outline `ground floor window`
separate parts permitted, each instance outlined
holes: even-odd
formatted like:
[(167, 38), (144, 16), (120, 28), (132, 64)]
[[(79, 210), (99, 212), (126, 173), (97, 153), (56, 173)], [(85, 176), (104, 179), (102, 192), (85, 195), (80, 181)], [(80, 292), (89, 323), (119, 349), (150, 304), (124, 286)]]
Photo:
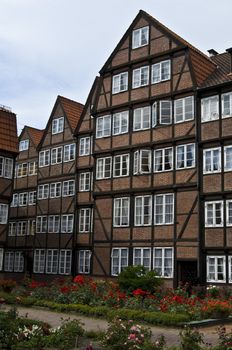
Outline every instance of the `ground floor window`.
[(23, 272), (24, 268), (24, 260), (23, 253), (18, 251), (15, 252), (11, 251), (7, 251), (6, 253), (5, 251), (4, 262), (4, 271), (9, 272)]
[(46, 274), (54, 274), (69, 275), (71, 274), (72, 258), (72, 251), (70, 250), (63, 249), (59, 251), (58, 249), (47, 249), (49, 250), (41, 249), (36, 249), (34, 252), (34, 264), (33, 269), (34, 273), (44, 273), (46, 269)]
[(79, 251), (78, 264), (78, 273), (89, 274), (90, 272), (91, 253), (91, 251), (89, 250), (81, 250)]
[(3, 268), (3, 263), (4, 249), (2, 248), (0, 248), (0, 272)]
[(34, 251), (34, 264), (33, 269), (34, 273), (44, 273), (45, 265), (45, 250), (43, 249), (38, 249)]
[(133, 265), (143, 265), (146, 269), (150, 270), (151, 268), (151, 249), (149, 248), (139, 248), (135, 247), (133, 251)]
[(168, 278), (172, 278), (173, 276), (173, 248), (165, 247), (156, 247), (158, 248), (154, 248), (153, 267), (154, 270), (162, 277)]
[(128, 266), (128, 248), (114, 248), (112, 249), (111, 260), (111, 273), (113, 276), (117, 276), (124, 268)]
[(59, 274), (63, 274), (67, 275), (71, 274), (72, 258), (72, 251), (70, 250), (61, 250), (60, 252), (59, 269)]
[[(226, 257), (224, 256), (207, 256), (207, 282), (213, 282), (222, 283), (226, 281), (226, 272), (225, 268), (226, 262)], [(229, 261), (231, 261), (231, 257), (229, 257)], [(230, 270), (231, 272), (231, 267)]]

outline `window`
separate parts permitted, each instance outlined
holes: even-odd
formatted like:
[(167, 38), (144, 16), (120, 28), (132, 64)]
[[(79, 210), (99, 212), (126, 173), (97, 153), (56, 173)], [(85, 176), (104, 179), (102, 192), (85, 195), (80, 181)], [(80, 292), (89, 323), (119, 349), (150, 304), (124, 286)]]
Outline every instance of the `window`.
[(5, 224), (7, 223), (8, 213), (8, 205), (6, 204), (1, 204), (0, 202), (0, 224)]
[(85, 173), (80, 173), (79, 178), (79, 191), (81, 192), (90, 191), (91, 189), (91, 173), (89, 172), (83, 172)]
[(36, 223), (36, 232), (39, 233), (46, 233), (47, 229), (47, 216), (37, 216)]
[(176, 147), (176, 169), (190, 168), (195, 167), (195, 144), (187, 144), (185, 145), (180, 145)]
[(49, 196), (49, 184), (45, 184), (43, 185), (39, 185), (38, 188), (38, 194), (37, 198), (40, 200), (43, 199), (47, 199)]
[(173, 169), (173, 148), (171, 147), (169, 148), (159, 149), (154, 151), (154, 172), (160, 172), (169, 171)]
[(227, 93), (223, 94), (222, 95), (222, 118), (225, 118), (232, 117), (232, 92)]
[(90, 154), (91, 152), (91, 138), (89, 137), (82, 137), (84, 138), (80, 138), (80, 144), (79, 155), (81, 156), (85, 156)]
[(175, 119), (175, 123), (179, 123), (191, 120), (194, 118), (194, 97), (192, 96), (187, 96), (189, 97), (182, 98), (174, 101)]
[(3, 263), (4, 249), (2, 248), (0, 248), (0, 272), (3, 268)]
[(36, 175), (37, 173), (37, 162), (31, 162), (29, 163), (28, 164), (28, 174), (29, 176)]
[(225, 146), (224, 149), (224, 170), (227, 171), (231, 171), (232, 169), (232, 146)]
[(60, 117), (60, 118), (53, 119), (52, 124), (52, 134), (55, 134), (63, 132), (64, 126), (64, 117)]
[(36, 273), (44, 273), (45, 265), (45, 250), (43, 249), (37, 249), (34, 251), (34, 255), (33, 272)]
[(57, 198), (61, 196), (61, 182), (57, 182), (55, 183), (51, 183), (50, 186), (50, 198)]
[(140, 28), (133, 31), (132, 38), (132, 49), (136, 49), (136, 48), (144, 46), (148, 44), (149, 36), (149, 27), (147, 26)]
[(71, 273), (72, 255), (72, 251), (70, 250), (60, 250), (59, 268), (59, 274), (66, 275), (70, 275)]
[(52, 165), (61, 163), (62, 161), (62, 154), (63, 150), (62, 147), (59, 147), (51, 149), (51, 163)]
[(128, 131), (129, 116), (129, 112), (127, 111), (122, 112), (113, 114), (113, 129), (112, 131), (113, 135), (117, 135), (127, 133)]
[(218, 147), (218, 148), (207, 149), (203, 150), (203, 172), (204, 174), (211, 173), (216, 173), (221, 171), (221, 148)]
[(57, 274), (58, 270), (58, 266), (59, 254), (58, 250), (54, 249), (48, 249), (47, 251), (46, 268), (46, 273), (51, 274)]
[(113, 76), (113, 94), (119, 93), (127, 90), (128, 88), (128, 72), (124, 72), (117, 75)]
[(30, 235), (35, 235), (36, 231), (36, 220), (32, 219), (33, 220), (28, 220), (28, 229), (27, 234)]
[(18, 205), (18, 193), (14, 193), (16, 194), (13, 194), (13, 198), (11, 203), (11, 207), (17, 207)]
[(106, 179), (111, 177), (112, 157), (106, 157), (104, 158), (99, 158), (97, 159), (96, 174), (96, 178), (97, 180), (102, 179)]
[(7, 251), (9, 252), (5, 252), (4, 261), (4, 271), (8, 272), (12, 272), (14, 267), (14, 252), (10, 251), (11, 252)]
[(0, 177), (3, 177), (4, 175), (4, 157), (1, 156), (0, 159)]
[(70, 145), (65, 145), (64, 148), (64, 162), (66, 162), (71, 161), (75, 159), (75, 153), (76, 145), (74, 144), (68, 144)]
[(64, 233), (72, 233), (73, 231), (73, 223), (74, 217), (73, 219), (73, 214), (69, 214), (67, 215), (62, 215), (61, 222), (61, 232)]
[(91, 208), (81, 208), (79, 212), (79, 232), (90, 232), (91, 230)]
[(143, 67), (136, 69), (133, 70), (133, 75), (132, 88), (136, 88), (148, 85), (149, 81), (149, 66), (144, 66), (146, 67)]
[(27, 163), (20, 163), (22, 164), (18, 164), (17, 167), (17, 176), (18, 178), (27, 176), (27, 173), (28, 167)]
[(15, 222), (9, 222), (9, 226), (8, 235), (11, 236), (16, 236), (17, 234), (17, 223)]
[(165, 81), (170, 79), (170, 60), (166, 60), (159, 63), (155, 64), (152, 65), (152, 84), (155, 84), (160, 82)]
[(114, 199), (114, 218), (113, 223), (114, 221), (114, 227), (123, 227), (129, 226), (129, 207), (130, 201), (128, 197), (124, 197), (120, 198)]
[(48, 232), (51, 233), (59, 233), (60, 223), (60, 216), (58, 215), (52, 215), (48, 216)]
[(111, 273), (113, 276), (117, 276), (124, 268), (128, 266), (128, 248), (114, 248), (112, 249), (111, 260)]
[(150, 173), (151, 171), (151, 150), (139, 150), (141, 151), (136, 151), (134, 154), (134, 174), (141, 174)]
[(154, 258), (153, 267), (156, 272), (162, 277), (171, 278), (173, 277), (173, 248), (168, 248), (164, 247), (166, 248), (154, 248)]
[(72, 196), (75, 194), (75, 181), (73, 180), (67, 180), (69, 181), (64, 181), (63, 184), (63, 197)]
[(135, 226), (144, 226), (151, 225), (152, 221), (152, 196), (146, 195), (148, 196), (139, 196), (135, 197), (135, 219), (134, 217), (135, 222)]
[(129, 154), (122, 154), (124, 155), (120, 155), (114, 156), (114, 165), (113, 176), (115, 177), (119, 177), (128, 176), (129, 174)]
[(222, 227), (223, 225), (223, 201), (212, 201), (208, 202), (205, 202), (205, 227)]
[(17, 231), (17, 235), (19, 236), (23, 236), (27, 235), (28, 224), (27, 221), (20, 221), (18, 222)]
[(217, 283), (221, 282), (225, 282), (226, 278), (225, 267), (225, 256), (207, 256), (207, 282), (217, 282)]
[(143, 265), (146, 269), (150, 270), (151, 268), (151, 249), (149, 248), (134, 248), (133, 251), (133, 265)]
[[(9, 158), (5, 158), (4, 161), (4, 170), (3, 175), (1, 175), (1, 164), (0, 167), (0, 176), (3, 176), (6, 178), (12, 178), (13, 170), (13, 159)], [(0, 158), (2, 158), (1, 156)]]
[(29, 192), (28, 195), (28, 205), (35, 205), (36, 203), (36, 191), (31, 191), (33, 192)]
[(201, 118), (202, 122), (204, 122), (216, 120), (219, 118), (219, 97), (217, 96), (211, 96), (213, 97), (203, 98), (201, 101)]
[(39, 152), (39, 167), (44, 167), (49, 165), (50, 161), (50, 150), (47, 150)]
[(105, 115), (107, 116), (98, 117), (96, 121), (96, 138), (100, 138), (107, 137), (111, 135), (111, 116), (109, 115)]
[(171, 224), (173, 223), (174, 209), (174, 195), (172, 194), (161, 194), (159, 195), (155, 195), (155, 225), (162, 225)]
[(91, 253), (91, 251), (89, 250), (80, 250), (79, 253), (78, 268), (78, 272), (84, 274), (89, 274), (90, 272)]
[(24, 193), (19, 193), (19, 197), (18, 204), (20, 206), (25, 206), (27, 205), (28, 197), (28, 193), (26, 192)]
[(226, 216), (227, 226), (232, 226), (232, 200), (227, 200), (226, 203)]
[(228, 256), (229, 267), (228, 268), (229, 279), (229, 283), (232, 283), (232, 256)]
[(29, 146), (29, 140), (27, 139), (25, 140), (23, 140), (19, 142), (19, 151), (21, 151), (28, 150)]
[(146, 107), (140, 108), (134, 110), (133, 117), (133, 129), (134, 131), (143, 130), (150, 128), (150, 106)]
[(15, 252), (14, 257), (14, 272), (23, 272), (24, 268), (24, 260), (23, 253), (21, 252)]

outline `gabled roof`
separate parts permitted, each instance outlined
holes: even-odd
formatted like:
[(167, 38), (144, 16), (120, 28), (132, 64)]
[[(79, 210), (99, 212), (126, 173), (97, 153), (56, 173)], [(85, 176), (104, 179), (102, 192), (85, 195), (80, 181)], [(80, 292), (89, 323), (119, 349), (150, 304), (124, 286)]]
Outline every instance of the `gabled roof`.
[(39, 129), (28, 126), (24, 126), (24, 127), (19, 137), (20, 140), (22, 135), (26, 130), (28, 134), (33, 143), (34, 143), (35, 147), (37, 147), (43, 135), (44, 130)]
[(232, 82), (232, 75), (230, 70), (231, 60), (231, 54), (226, 52), (225, 53), (219, 54), (216, 55), (211, 57), (211, 59), (217, 66), (216, 70), (214, 71), (202, 85), (203, 88), (218, 85), (229, 82)]
[(193, 63), (193, 69), (196, 75), (196, 80), (197, 84), (201, 84), (208, 76), (210, 74), (216, 69), (216, 65), (209, 57), (171, 30), (164, 25), (156, 19), (141, 9), (138, 14), (135, 18), (130, 26), (106, 62), (101, 70), (100, 69), (100, 74), (104, 73), (104, 72), (108, 67), (112, 59), (126, 38), (132, 31), (137, 22), (141, 18), (145, 18), (149, 23), (168, 36), (179, 46), (183, 48), (185, 47), (189, 49), (190, 53)]
[(84, 105), (80, 103), (75, 101), (59, 95), (58, 98), (61, 104), (72, 129), (72, 131), (74, 131), (80, 118), (82, 112), (84, 108)]
[(1, 150), (18, 154), (18, 143), (17, 130), (17, 126), (16, 115), (10, 111), (0, 107), (0, 150)]

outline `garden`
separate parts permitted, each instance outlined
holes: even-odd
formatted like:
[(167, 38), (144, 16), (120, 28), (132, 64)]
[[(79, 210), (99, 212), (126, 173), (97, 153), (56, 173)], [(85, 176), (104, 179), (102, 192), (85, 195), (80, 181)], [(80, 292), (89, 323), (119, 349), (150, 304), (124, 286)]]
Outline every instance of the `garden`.
[[(203, 343), (203, 339), (200, 333), (188, 327), (182, 328), (190, 322), (211, 319), (227, 319), (232, 313), (232, 291), (228, 288), (220, 288), (213, 286), (207, 289), (202, 287), (190, 287), (186, 285), (181, 288), (173, 289), (164, 287), (163, 280), (158, 277), (154, 271), (148, 271), (141, 266), (127, 267), (114, 281), (102, 280), (96, 280), (86, 276), (79, 275), (74, 278), (68, 277), (55, 279), (50, 282), (39, 282), (25, 278), (19, 285), (13, 280), (0, 280), (0, 304), (22, 305), (32, 307), (43, 307), (56, 311), (82, 314), (93, 317), (100, 317), (108, 319), (110, 328), (103, 334), (86, 334), (78, 321), (66, 321), (60, 328), (55, 330), (44, 324), (33, 323), (33, 321), (21, 319), (11, 312), (7, 313), (0, 312), (0, 349), (79, 349), (81, 339), (91, 343), (91, 336), (102, 346), (98, 349), (120, 350), (141, 349), (139, 350), (167, 349), (164, 337), (152, 342), (149, 325), (159, 325), (181, 327), (180, 334), (181, 344), (179, 348), (171, 348), (184, 350), (201, 349), (232, 349), (232, 334), (226, 334), (223, 328), (219, 329), (219, 347), (210, 347)], [(12, 334), (3, 337), (2, 324), (7, 325), (14, 323)], [(9, 344), (2, 346), (3, 339), (9, 339)], [(12, 318), (9, 322), (4, 321), (4, 317)], [(141, 322), (146, 325), (142, 327), (137, 324)], [(85, 349), (92, 350), (92, 345)], [(188, 342), (195, 344), (190, 346)], [(6, 328), (6, 333), (10, 330)]]

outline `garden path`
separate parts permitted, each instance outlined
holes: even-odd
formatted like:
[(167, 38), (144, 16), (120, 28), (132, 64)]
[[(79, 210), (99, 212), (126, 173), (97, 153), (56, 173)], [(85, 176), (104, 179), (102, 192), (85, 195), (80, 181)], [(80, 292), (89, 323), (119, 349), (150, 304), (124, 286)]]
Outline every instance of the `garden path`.
[[(82, 315), (77, 315), (64, 313), (60, 313), (42, 309), (40, 308), (29, 308), (18, 306), (17, 308), (19, 315), (23, 317), (27, 316), (28, 318), (45, 322), (49, 323), (53, 328), (60, 326), (63, 320), (69, 319), (71, 320), (76, 319), (80, 320), (83, 325), (84, 329), (90, 331), (90, 330), (97, 331), (103, 331), (107, 329), (108, 322), (106, 320), (94, 318), (89, 318)], [(148, 326), (151, 328), (152, 334), (154, 341), (159, 335), (164, 335), (168, 346), (177, 345), (179, 341), (179, 329), (168, 327)], [(216, 344), (218, 339), (217, 332), (217, 326), (211, 326), (209, 327), (199, 328), (200, 332), (204, 334), (204, 339), (206, 343)], [(226, 327), (227, 331), (232, 331), (232, 324), (228, 324)], [(5, 309), (10, 309), (10, 306), (5, 306)]]

